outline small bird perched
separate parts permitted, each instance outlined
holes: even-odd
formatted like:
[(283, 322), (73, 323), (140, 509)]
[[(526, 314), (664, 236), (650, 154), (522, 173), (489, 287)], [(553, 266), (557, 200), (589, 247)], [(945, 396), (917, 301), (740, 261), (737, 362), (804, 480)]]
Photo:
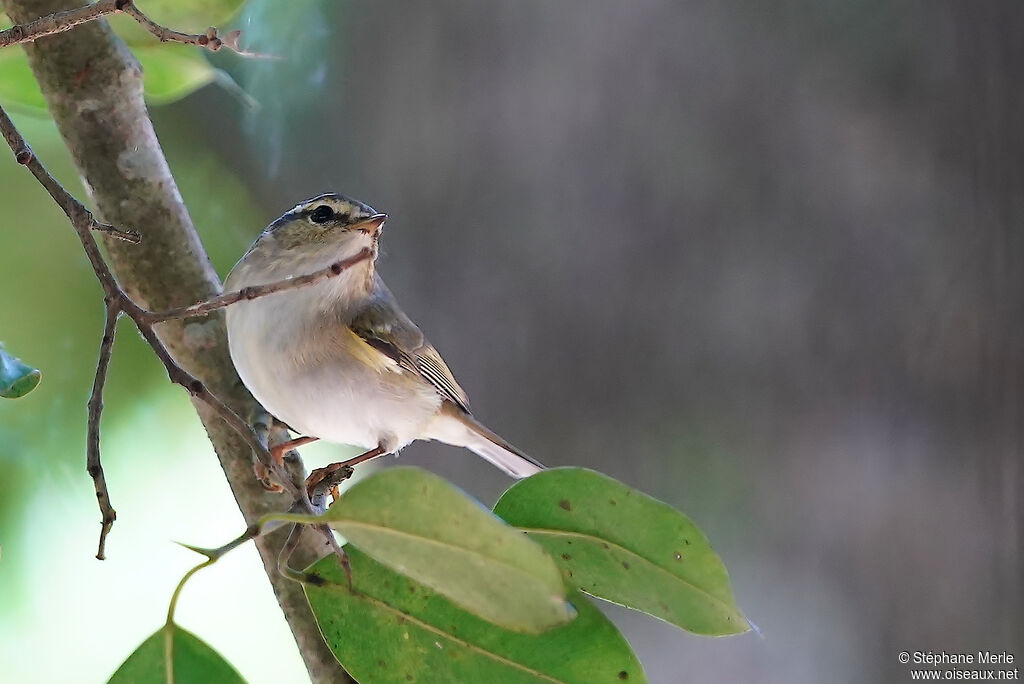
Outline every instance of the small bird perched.
[(470, 413), (468, 398), (439, 354), (402, 309), (375, 270), (380, 233), (387, 216), (358, 201), (330, 192), (301, 203), (269, 225), (235, 266), (224, 283), (228, 291), (257, 286), (313, 272), (369, 249), (371, 255), (334, 277), (312, 285), (234, 304), (226, 310), (230, 354), (243, 383), (271, 414), (304, 436), (273, 449), (276, 458), (287, 448), (318, 439), (363, 447), (365, 454), (314, 472), (309, 481), (310, 489), (329, 472), (385, 454), (394, 453), (415, 440), (435, 440), (470, 449), (513, 477), (524, 478), (544, 468), (475, 420)]

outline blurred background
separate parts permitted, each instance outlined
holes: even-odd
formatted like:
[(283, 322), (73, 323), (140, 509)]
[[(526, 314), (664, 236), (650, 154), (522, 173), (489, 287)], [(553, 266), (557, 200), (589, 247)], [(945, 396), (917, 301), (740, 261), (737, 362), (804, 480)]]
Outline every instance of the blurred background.
[[(763, 634), (701, 639), (636, 613), (608, 608), (656, 684), (737, 681), (781, 683), (909, 681), (898, 651), (1008, 650), (1024, 657), (1022, 453), (1024, 434), (1024, 5), (1001, 2), (675, 2), (671, 0), (376, 3), (252, 0), (234, 20), (248, 46), (284, 59), (245, 61), (227, 53), (211, 59), (239, 88), (206, 87), (151, 112), (187, 205), (222, 277), (265, 224), (304, 198), (334, 189), (389, 213), (380, 268), (391, 288), (447, 359), (486, 424), (549, 465), (588, 465), (668, 502), (700, 524), (728, 567), (740, 605)], [(117, 339), (104, 416), (103, 453), (118, 519), (104, 564), (93, 559), (99, 516), (84, 465), (85, 410), (102, 324), (101, 294), (72, 232), (32, 178), (8, 159), (0, 165), (1, 338), (9, 351), (43, 370), (43, 383), (27, 398), (0, 403), (0, 667), (11, 682), (102, 682), (140, 641), (160, 625), (173, 584), (197, 559), (171, 540), (213, 547), (240, 533), (243, 523), (192, 407), (128, 325)], [(305, 681), (304, 669), (253, 549), (244, 548), (194, 579), (179, 604), (179, 621), (217, 648), (253, 683)], [(466, 450), (416, 443), (400, 459), (438, 471), (490, 505), (510, 481)], [(17, 121), (43, 161), (80, 192), (53, 124), (25, 113)], [(311, 468), (345, 456), (344, 448), (316, 445), (303, 449)]]

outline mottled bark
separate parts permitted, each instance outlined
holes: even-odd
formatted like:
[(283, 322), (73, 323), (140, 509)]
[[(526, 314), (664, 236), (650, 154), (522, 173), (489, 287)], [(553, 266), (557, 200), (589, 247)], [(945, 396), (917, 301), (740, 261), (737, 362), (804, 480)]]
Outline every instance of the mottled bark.
[[(221, 286), (192, 224), (155, 135), (143, 101), (140, 68), (126, 47), (101, 19), (24, 46), (34, 72), (98, 214), (109, 223), (138, 230), (144, 238), (139, 246), (108, 239), (104, 241), (110, 266), (122, 288), (140, 305), (157, 311), (185, 305), (216, 295)], [(240, 383), (228, 355), (222, 311), (212, 315), (159, 324), (158, 334), (178, 364), (194, 375), (242, 416), (251, 415), (258, 406)], [(349, 682), (324, 643), (299, 585), (281, 577), (276, 570), (277, 554), (285, 538), (281, 532), (256, 541), (267, 573), (314, 682)], [(288, 507), (284, 497), (266, 493), (254, 479), (250, 451), (236, 433), (206, 407), (195, 404), (246, 521), (252, 522), (263, 513)], [(4, 8), (15, 22), (22, 22), (70, 7), (60, 0), (3, 0)], [(320, 543), (309, 532), (300, 555), (307, 560), (318, 554)]]

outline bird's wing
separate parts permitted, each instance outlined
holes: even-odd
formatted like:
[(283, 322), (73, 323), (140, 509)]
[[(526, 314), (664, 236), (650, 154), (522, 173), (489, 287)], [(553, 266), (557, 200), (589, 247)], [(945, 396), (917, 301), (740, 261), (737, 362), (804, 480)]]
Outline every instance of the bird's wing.
[(468, 413), (469, 409), (469, 400), (440, 355), (424, 336), (422, 332), (401, 310), (392, 294), (378, 277), (375, 284), (374, 293), (363, 308), (358, 312), (349, 325), (352, 331), (367, 344), (399, 364), (401, 368), (417, 374), (433, 386), (442, 397), (451, 401)]

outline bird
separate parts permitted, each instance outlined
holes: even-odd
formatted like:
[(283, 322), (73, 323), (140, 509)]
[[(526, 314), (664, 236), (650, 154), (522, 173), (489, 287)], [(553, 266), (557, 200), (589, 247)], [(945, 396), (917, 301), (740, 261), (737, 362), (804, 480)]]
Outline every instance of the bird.
[(312, 273), (368, 251), (368, 256), (333, 277), (305, 286), (235, 303), (226, 309), (226, 325), (230, 356), (244, 385), (269, 413), (300, 436), (270, 450), (279, 463), (284, 450), (319, 439), (366, 449), (358, 456), (314, 471), (306, 482), (310, 490), (331, 473), (399, 450), (416, 440), (433, 440), (469, 449), (514, 478), (521, 479), (543, 470), (544, 466), (481, 424), (471, 413), (468, 397), (439, 353), (401, 307), (376, 270), (381, 232), (388, 215), (338, 193), (325, 193), (301, 202), (268, 225), (233, 268), (225, 281), (225, 290), (242, 290)]

